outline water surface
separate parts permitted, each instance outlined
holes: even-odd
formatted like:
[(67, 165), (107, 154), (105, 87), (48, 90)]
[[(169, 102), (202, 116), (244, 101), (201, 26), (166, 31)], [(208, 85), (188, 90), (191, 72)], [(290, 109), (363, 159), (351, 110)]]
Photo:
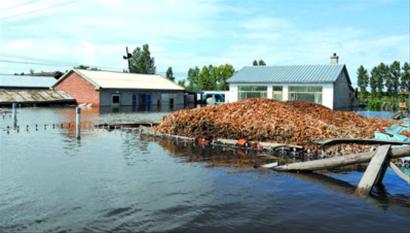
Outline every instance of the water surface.
[(135, 133), (117, 130), (111, 131), (86, 127), (91, 122), (102, 122), (140, 120), (159, 120), (165, 113), (117, 113), (101, 114), (92, 110), (83, 112), (84, 127), (81, 140), (75, 140), (73, 127), (68, 128), (74, 121), (74, 108), (47, 109), (43, 108), (25, 108), (18, 111), (19, 132), (10, 128), (7, 134), (7, 126), (12, 127), (12, 119), (7, 116), (0, 120), (0, 232), (155, 232), (162, 231), (185, 232), (206, 232), (213, 231), (236, 232), (389, 232), (410, 232), (410, 187), (388, 170), (384, 180), (384, 186), (373, 191), (371, 198), (358, 198), (352, 194), (355, 185), (359, 182), (362, 172), (333, 173), (322, 175), (284, 173), (252, 168), (259, 159), (258, 155), (219, 149), (194, 148), (190, 145), (141, 137)]

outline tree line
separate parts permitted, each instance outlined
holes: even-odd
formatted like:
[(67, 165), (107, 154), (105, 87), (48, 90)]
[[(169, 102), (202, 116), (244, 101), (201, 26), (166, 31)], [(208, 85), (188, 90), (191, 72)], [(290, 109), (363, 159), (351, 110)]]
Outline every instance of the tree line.
[[(229, 88), (228, 79), (232, 77), (235, 71), (234, 67), (229, 64), (223, 64), (221, 65), (211, 65), (203, 66), (201, 69), (197, 66), (188, 69), (186, 79), (180, 80), (176, 83), (189, 90), (228, 90)], [(156, 74), (155, 58), (151, 54), (148, 44), (145, 44), (140, 47), (136, 47), (132, 52), (128, 54), (122, 58), (127, 59), (128, 65), (128, 70), (122, 70), (126, 72), (144, 74)], [(175, 79), (172, 67), (169, 66), (164, 76), (175, 83)], [(266, 66), (266, 63), (261, 59), (259, 60), (254, 60), (252, 63), (253, 66)], [(98, 68), (84, 65), (80, 65), (74, 68), (80, 69), (99, 70)]]
[(395, 61), (390, 65), (382, 63), (372, 68), (369, 75), (368, 70), (362, 65), (358, 68), (357, 72), (357, 76), (358, 86), (360, 90), (360, 95), (362, 98), (371, 97), (382, 97), (383, 95), (394, 96), (400, 93), (406, 92), (410, 92), (410, 67), (407, 61), (401, 66), (399, 61)]

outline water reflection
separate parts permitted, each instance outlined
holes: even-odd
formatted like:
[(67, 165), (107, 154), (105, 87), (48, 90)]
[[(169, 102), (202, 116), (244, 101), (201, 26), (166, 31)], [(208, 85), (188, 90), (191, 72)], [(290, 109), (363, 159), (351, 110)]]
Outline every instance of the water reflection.
[(199, 146), (195, 145), (191, 142), (178, 142), (170, 140), (164, 140), (153, 137), (141, 135), (140, 138), (141, 141), (156, 142), (164, 149), (169, 152), (171, 156), (182, 158), (184, 162), (206, 162), (206, 167), (226, 167), (249, 168), (258, 167), (264, 164), (273, 162), (278, 160), (278, 158), (272, 155), (265, 153), (256, 153), (253, 151), (247, 151), (240, 149), (235, 149), (219, 146)]

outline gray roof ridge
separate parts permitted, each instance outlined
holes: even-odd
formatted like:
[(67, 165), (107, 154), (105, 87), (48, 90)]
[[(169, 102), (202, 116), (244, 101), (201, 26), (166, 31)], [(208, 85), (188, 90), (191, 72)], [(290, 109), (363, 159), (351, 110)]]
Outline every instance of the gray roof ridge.
[(286, 67), (303, 66), (342, 66), (346, 65), (341, 63), (339, 64), (304, 64), (284, 65), (272, 65), (256, 66), (248, 65), (241, 68), (241, 69), (246, 68), (260, 68), (277, 67)]

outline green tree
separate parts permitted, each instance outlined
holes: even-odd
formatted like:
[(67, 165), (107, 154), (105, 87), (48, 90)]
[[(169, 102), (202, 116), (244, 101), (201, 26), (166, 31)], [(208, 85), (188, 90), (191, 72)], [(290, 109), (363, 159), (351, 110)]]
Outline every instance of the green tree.
[(133, 51), (132, 56), (129, 60), (129, 69), (130, 73), (149, 74), (155, 74), (156, 70), (155, 64), (155, 60), (151, 55), (148, 44), (143, 44), (142, 48), (138, 47)]
[(377, 92), (377, 84), (380, 76), (377, 67), (374, 67), (371, 72), (371, 74), (369, 82), (372, 96), (376, 96)]
[(357, 73), (357, 79), (358, 85), (360, 89), (360, 94), (363, 98), (364, 97), (367, 95), (367, 88), (369, 84), (369, 77), (368, 72), (362, 65), (358, 68)]
[(74, 69), (82, 69), (86, 70), (90, 68), (90, 66), (80, 64), (80, 65), (74, 67)]
[(261, 58), (259, 61), (255, 60), (252, 62), (252, 65), (255, 66), (266, 66), (266, 64)]
[(390, 70), (390, 67), (386, 65), (385, 68), (386, 69), (382, 71), (383, 78), (385, 87), (386, 87), (386, 91), (387, 95), (394, 95), (394, 87), (393, 76)]
[(35, 71), (32, 69), (29, 70), (30, 74), (30, 75), (34, 75)]
[(201, 90), (213, 90), (213, 83), (214, 83), (211, 77), (211, 72), (210, 72), (213, 68), (212, 66), (208, 67), (209, 66), (203, 66), (200, 72), (199, 79), (198, 88)]
[(397, 95), (399, 91), (400, 82), (401, 70), (400, 63), (399, 61), (395, 61), (391, 64), (390, 68), (390, 72), (392, 81), (392, 86), (393, 86), (392, 90), (394, 95)]
[(409, 63), (405, 62), (402, 68), (402, 72), (400, 78), (400, 88), (401, 92), (410, 92), (410, 68)]
[(195, 68), (191, 68), (188, 70), (187, 79), (189, 83), (187, 87), (188, 90), (196, 90), (200, 89), (198, 87), (199, 76), (200, 70), (197, 66)]
[(228, 64), (224, 64), (219, 66), (215, 69), (217, 74), (216, 82), (216, 90), (228, 90), (229, 88), (228, 79), (232, 77), (235, 71), (235, 70), (232, 65)]
[(172, 81), (175, 81), (175, 77), (173, 76), (173, 72), (172, 67), (168, 67), (167, 71), (166, 72), (166, 78), (167, 78)]
[(376, 69), (378, 70), (378, 74), (376, 79), (376, 83), (377, 91), (378, 96), (382, 96), (383, 93), (384, 85), (387, 79), (389, 79), (388, 76), (389, 71), (388, 70), (388, 65), (387, 67), (384, 63), (380, 63), (377, 67)]
[(235, 71), (232, 65), (228, 64), (216, 66), (211, 65), (207, 66), (203, 66), (200, 70), (198, 67), (188, 69), (188, 75), (187, 79), (189, 83), (187, 89), (190, 90), (228, 90), (229, 86), (227, 80), (233, 75)]
[(266, 66), (266, 64), (262, 59), (258, 61), (258, 65), (261, 66)]
[(182, 87), (185, 88), (186, 88), (185, 83), (186, 80), (184, 79), (182, 80), (178, 80), (177, 84)]

